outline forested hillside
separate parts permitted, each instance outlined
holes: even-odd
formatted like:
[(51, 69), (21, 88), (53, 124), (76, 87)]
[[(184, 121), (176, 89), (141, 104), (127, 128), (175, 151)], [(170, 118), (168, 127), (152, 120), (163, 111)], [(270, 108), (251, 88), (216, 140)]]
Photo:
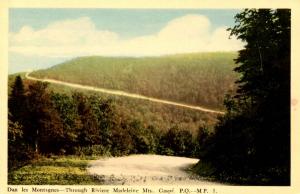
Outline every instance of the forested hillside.
[[(155, 154), (183, 156), (196, 156), (199, 148), (198, 143), (198, 135), (209, 129), (205, 125), (207, 117), (200, 114), (192, 114), (181, 110), (176, 107), (172, 107), (173, 109), (158, 107), (151, 108), (149, 115), (154, 114), (153, 110), (162, 108), (162, 110), (154, 113), (161, 119), (157, 124), (149, 116), (143, 117), (137, 116), (136, 109), (130, 110), (121, 110), (125, 107), (119, 104), (122, 99), (116, 99), (99, 95), (95, 93), (86, 93), (77, 91), (63, 92), (63, 90), (53, 87), (51, 89), (47, 83), (39, 82), (33, 82), (29, 80), (24, 80), (18, 75), (10, 76), (9, 82), (10, 86), (8, 103), (9, 109), (8, 122), (9, 168), (11, 170), (16, 169), (25, 164), (42, 156), (59, 155), (94, 156), (119, 156), (133, 154), (144, 154), (148, 153)], [(193, 124), (197, 126), (199, 130), (192, 132), (189, 125), (184, 126), (184, 120), (191, 118)], [(169, 121), (185, 114), (180, 120), (182, 124)], [(20, 179), (10, 176), (10, 180), (13, 184)], [(143, 106), (136, 106), (140, 109), (144, 109)], [(149, 111), (147, 105), (144, 111)], [(134, 106), (140, 103), (136, 103), (129, 106)], [(197, 123), (198, 119), (203, 123)], [(135, 113), (129, 117), (128, 117), (131, 113)], [(142, 119), (147, 117), (147, 121)], [(166, 121), (167, 125), (163, 125)]]
[[(132, 120), (136, 119), (141, 121), (144, 126), (152, 126), (162, 131), (166, 131), (173, 126), (177, 126), (181, 129), (189, 131), (194, 135), (196, 134), (200, 126), (205, 126), (211, 129), (215, 123), (218, 115), (213, 113), (208, 113), (176, 106), (157, 103), (144, 100), (106, 94), (91, 91), (76, 89), (65, 86), (53, 84), (49, 84), (46, 91), (52, 91), (56, 93), (65, 94), (70, 97), (71, 97), (74, 92), (80, 92), (86, 95), (96, 95), (104, 99), (108, 100), (108, 99), (112, 100), (115, 108), (115, 111), (119, 118), (123, 119)], [(8, 92), (11, 93), (11, 88), (15, 79), (17, 75), (20, 75), (23, 79), (25, 87), (33, 81), (25, 79), (25, 74), (15, 74), (9, 76), (9, 83)]]
[[(147, 101), (71, 88), (54, 84), (49, 84), (28, 80), (22, 75), (15, 74), (9, 77), (9, 169), (16, 169), (38, 157), (51, 154), (86, 156), (116, 156), (132, 154), (147, 153), (195, 157), (199, 149), (200, 138), (205, 134), (211, 133), (212, 127), (216, 121), (217, 115), (210, 113)], [(207, 106), (217, 107), (221, 109), (222, 95), (216, 93), (233, 89), (233, 74), (229, 72), (233, 65), (232, 59), (235, 53), (207, 53), (201, 54), (178, 55), (152, 58), (122, 58), (84, 57), (73, 60), (46, 70), (33, 72), (31, 76), (56, 79), (70, 82), (128, 91), (161, 98), (174, 100), (192, 104), (198, 104), (202, 102)], [(211, 96), (204, 100), (198, 96), (205, 96), (208, 92)], [(10, 176), (10, 182), (15, 183), (16, 179)], [(219, 85), (216, 90), (209, 83)], [(203, 90), (196, 90), (199, 86), (203, 86)], [(211, 57), (216, 55), (218, 56), (217, 60)], [(216, 76), (219, 80), (214, 80)]]
[(145, 95), (146, 96), (203, 106), (208, 108), (223, 109), (223, 104), (224, 94), (230, 90), (234, 90), (234, 80), (236, 77), (233, 71), (234, 63), (233, 59), (237, 56), (234, 52), (218, 52), (214, 53), (204, 53), (182, 54), (158, 57), (131, 58), (117, 57), (101, 57), (97, 56), (87, 57), (79, 57), (45, 70), (41, 70), (31, 73), (32, 76), (40, 78), (49, 78), (74, 83), (124, 91)]

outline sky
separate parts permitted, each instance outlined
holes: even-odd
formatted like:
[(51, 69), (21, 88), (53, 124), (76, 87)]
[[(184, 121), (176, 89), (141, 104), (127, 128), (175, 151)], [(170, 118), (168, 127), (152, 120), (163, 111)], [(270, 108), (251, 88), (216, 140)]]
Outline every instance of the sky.
[(243, 43), (234, 37), (229, 38), (229, 32), (225, 30), (234, 25), (234, 16), (241, 10), (217, 9), (122, 9), (25, 9), (15, 8), (9, 10), (9, 73), (12, 73), (49, 67), (75, 57), (95, 55), (104, 56), (132, 56), (136, 57), (149, 56), (156, 56), (180, 53), (220, 51), (235, 51), (242, 48)]

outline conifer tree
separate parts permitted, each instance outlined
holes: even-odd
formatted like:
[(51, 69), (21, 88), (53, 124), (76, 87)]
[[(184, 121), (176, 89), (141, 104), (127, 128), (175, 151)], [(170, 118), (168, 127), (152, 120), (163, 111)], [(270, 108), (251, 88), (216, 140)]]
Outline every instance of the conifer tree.
[(220, 118), (215, 128), (215, 133), (205, 144), (202, 152), (200, 155), (201, 159), (210, 163), (215, 167), (214, 175), (226, 180), (241, 181), (238, 177), (242, 177), (249, 182), (257, 184), (274, 184), (285, 185), (289, 184), (290, 178), (290, 10), (282, 9), (275, 10), (267, 9), (247, 9), (235, 16), (236, 24), (234, 27), (229, 29), (232, 35), (245, 42), (245, 47), (240, 51), (236, 61), (237, 67), (233, 70), (240, 74), (240, 78), (236, 81), (238, 88), (234, 97), (227, 96), (224, 103), (227, 109), (227, 113), (224, 117)]
[(9, 111), (11, 114), (10, 119), (15, 122), (16, 121), (17, 121), (22, 124), (24, 120), (24, 116), (26, 115), (26, 99), (24, 85), (21, 77), (18, 75), (15, 79), (14, 83), (12, 87), (11, 94), (9, 95), (8, 104)]

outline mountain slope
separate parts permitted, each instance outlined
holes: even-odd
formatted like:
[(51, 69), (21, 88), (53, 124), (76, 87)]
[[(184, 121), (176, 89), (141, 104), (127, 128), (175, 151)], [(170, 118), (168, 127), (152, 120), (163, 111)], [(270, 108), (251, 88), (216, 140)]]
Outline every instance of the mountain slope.
[(226, 92), (234, 89), (234, 82), (235, 76), (232, 70), (234, 64), (233, 60), (236, 56), (236, 53), (230, 52), (222, 53), (204, 53), (182, 54), (158, 57), (131, 58), (127, 57), (101, 57), (97, 56), (76, 58), (48, 69), (34, 72), (31, 75), (38, 78), (47, 78), (74, 83), (92, 86), (109, 89), (120, 90), (127, 92), (134, 93), (156, 98), (217, 109), (222, 109), (223, 97)]

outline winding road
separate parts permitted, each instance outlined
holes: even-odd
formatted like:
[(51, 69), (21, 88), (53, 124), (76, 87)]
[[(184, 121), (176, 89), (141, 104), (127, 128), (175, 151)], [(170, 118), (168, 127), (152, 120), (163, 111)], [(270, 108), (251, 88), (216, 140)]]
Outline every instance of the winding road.
[(30, 72), (27, 72), (25, 76), (27, 79), (37, 81), (46, 82), (61, 85), (70, 87), (75, 88), (93, 91), (109, 94), (133, 98), (146, 100), (159, 103), (177, 106), (201, 111), (210, 113), (219, 114), (224, 114), (224, 112), (222, 111), (210, 109), (198, 106), (190, 105), (166, 100), (149, 97), (137, 94), (125, 92), (124, 91), (107, 89), (84, 85), (60, 81), (52, 79), (43, 79), (37, 78), (30, 76)]
[(106, 158), (90, 162), (89, 166), (87, 169), (88, 173), (100, 180), (103, 184), (108, 185), (178, 185), (223, 185), (223, 184), (206, 180), (203, 178), (188, 171), (189, 168), (194, 165), (200, 160), (192, 158), (170, 156), (154, 155), (132, 155), (130, 156)]

